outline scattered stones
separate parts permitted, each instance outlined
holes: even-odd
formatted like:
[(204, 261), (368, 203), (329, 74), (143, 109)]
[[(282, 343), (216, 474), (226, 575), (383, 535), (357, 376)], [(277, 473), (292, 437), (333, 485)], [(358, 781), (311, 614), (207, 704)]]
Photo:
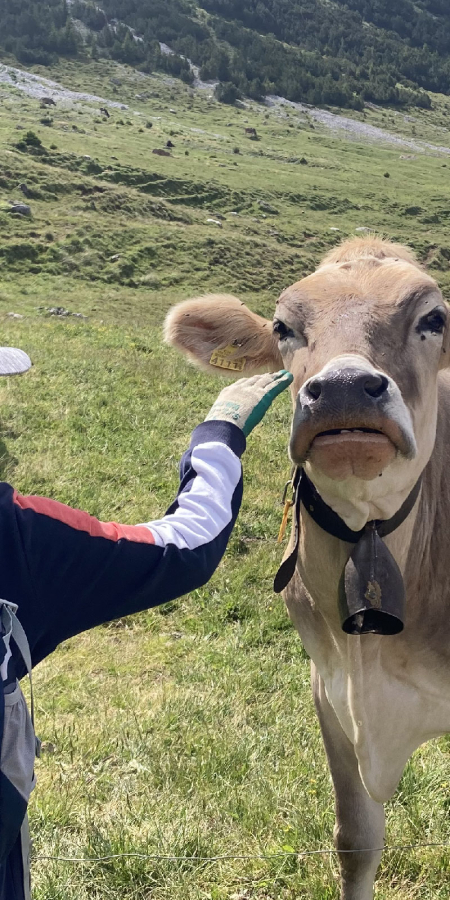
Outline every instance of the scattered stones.
[(80, 313), (74, 313), (68, 310), (63, 307), (39, 307), (46, 310), (49, 316), (70, 317), (75, 317), (86, 320), (88, 317)]

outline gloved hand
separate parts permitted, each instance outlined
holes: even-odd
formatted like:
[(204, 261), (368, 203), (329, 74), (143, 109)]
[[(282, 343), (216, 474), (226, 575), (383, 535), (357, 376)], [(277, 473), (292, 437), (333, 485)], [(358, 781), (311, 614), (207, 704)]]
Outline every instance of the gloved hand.
[(223, 389), (207, 415), (206, 420), (219, 420), (231, 422), (241, 428), (246, 438), (256, 425), (261, 421), (275, 397), (288, 387), (293, 382), (293, 375), (285, 370), (281, 370), (276, 373), (265, 374), (241, 379)]

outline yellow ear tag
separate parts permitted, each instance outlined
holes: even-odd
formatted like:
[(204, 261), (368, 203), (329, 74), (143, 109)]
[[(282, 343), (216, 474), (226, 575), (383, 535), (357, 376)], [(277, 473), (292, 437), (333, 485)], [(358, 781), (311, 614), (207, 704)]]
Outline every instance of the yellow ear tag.
[(210, 358), (210, 364), (217, 367), (240, 372), (244, 370), (246, 362), (246, 357), (236, 357), (236, 355), (239, 351), (239, 347), (229, 345), (225, 347), (214, 351), (213, 352)]
[(293, 505), (293, 500), (286, 500), (284, 507), (283, 514), (278, 536), (277, 542), (278, 544), (282, 542), (284, 538), (285, 534), (290, 510)]

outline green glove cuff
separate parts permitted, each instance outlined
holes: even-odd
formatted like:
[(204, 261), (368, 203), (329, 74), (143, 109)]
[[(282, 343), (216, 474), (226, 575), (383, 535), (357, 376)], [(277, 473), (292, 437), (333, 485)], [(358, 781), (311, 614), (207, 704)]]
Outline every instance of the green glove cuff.
[(247, 437), (255, 427), (263, 418), (275, 398), (289, 386), (293, 380), (293, 375), (286, 370), (281, 370), (277, 377), (278, 379), (271, 389), (264, 395), (254, 408), (247, 419), (242, 429), (245, 436)]

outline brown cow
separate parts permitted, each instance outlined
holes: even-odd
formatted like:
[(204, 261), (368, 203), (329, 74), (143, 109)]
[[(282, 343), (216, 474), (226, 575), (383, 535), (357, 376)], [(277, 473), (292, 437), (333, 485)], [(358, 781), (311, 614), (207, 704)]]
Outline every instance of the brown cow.
[(278, 300), (273, 324), (248, 310), (238, 299), (227, 296), (206, 297), (180, 304), (167, 316), (166, 339), (212, 372), (211, 355), (217, 349), (234, 347), (241, 374), (284, 367), (293, 372), (293, 417), (289, 455), (303, 473), (297, 495), (301, 532), (293, 560), (293, 576), (284, 593), (289, 612), (311, 657), (314, 696), (335, 789), (337, 822), (335, 832), (342, 873), (342, 900), (370, 900), (384, 838), (384, 803), (393, 795), (408, 758), (421, 743), (450, 730), (450, 580), (448, 576), (450, 485), (450, 334), (447, 308), (436, 284), (407, 248), (370, 236), (349, 240), (329, 253), (316, 272), (285, 290)]

